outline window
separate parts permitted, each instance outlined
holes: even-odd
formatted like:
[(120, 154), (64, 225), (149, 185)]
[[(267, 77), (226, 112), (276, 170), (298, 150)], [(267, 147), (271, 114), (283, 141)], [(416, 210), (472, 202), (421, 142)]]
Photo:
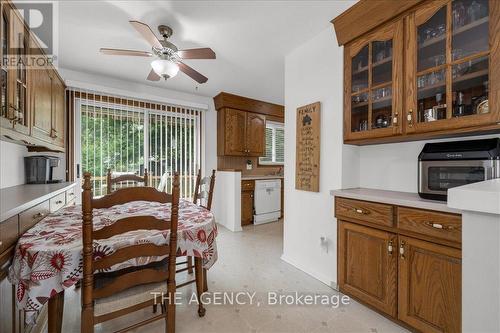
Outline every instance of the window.
[[(192, 198), (195, 182), (200, 163), (200, 151), (201, 111), (196, 109), (180, 107), (171, 105), (147, 103), (113, 97), (94, 95), (90, 93), (72, 92), (76, 97), (77, 104), (81, 117), (81, 157), (82, 171), (92, 173), (94, 195), (98, 196), (106, 194), (106, 176), (108, 167), (116, 174), (131, 173), (143, 176), (145, 168), (149, 171), (149, 186), (157, 187), (164, 174), (166, 183), (166, 191), (170, 193), (174, 171), (180, 173), (181, 196), (185, 198)], [(119, 185), (127, 186), (127, 182)]]
[(265, 156), (259, 158), (259, 164), (268, 165), (284, 165), (284, 124), (275, 122), (267, 121), (266, 124), (266, 130), (265, 134), (266, 138)]

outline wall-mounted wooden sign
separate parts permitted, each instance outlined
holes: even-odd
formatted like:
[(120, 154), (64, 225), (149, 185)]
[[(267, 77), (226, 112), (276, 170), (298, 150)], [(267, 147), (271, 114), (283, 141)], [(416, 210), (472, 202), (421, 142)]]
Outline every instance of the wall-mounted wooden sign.
[(296, 169), (295, 188), (301, 190), (319, 192), (320, 160), (320, 102), (297, 108), (296, 139)]

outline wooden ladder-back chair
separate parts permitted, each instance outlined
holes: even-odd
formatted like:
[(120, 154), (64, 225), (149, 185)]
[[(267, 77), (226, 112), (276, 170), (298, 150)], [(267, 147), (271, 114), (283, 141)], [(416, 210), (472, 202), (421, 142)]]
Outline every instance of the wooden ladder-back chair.
[[(199, 168), (195, 184), (195, 188), (193, 198), (193, 203), (202, 207), (206, 208), (207, 210), (211, 210), (214, 188), (215, 185), (216, 171), (212, 169), (212, 175), (208, 177), (201, 178), (201, 170)], [(176, 272), (181, 272), (187, 270), (191, 275), (193, 271), (193, 260), (192, 256), (187, 256), (187, 261), (178, 263), (178, 265), (187, 264), (187, 267), (179, 270)], [(207, 278), (207, 273), (204, 268), (203, 280), (204, 278), (204, 291), (208, 291)], [(203, 204), (203, 200), (205, 200), (205, 204)]]
[(108, 168), (107, 173), (107, 194), (109, 194), (113, 192), (113, 186), (114, 184), (118, 184), (124, 182), (130, 182), (141, 183), (145, 184), (142, 186), (148, 186), (149, 176), (147, 169), (144, 170), (144, 176), (140, 176), (132, 173), (128, 174), (123, 174), (113, 178), (111, 169)]
[[(85, 173), (84, 178), (82, 203), (83, 263), (81, 326), (81, 333), (94, 332), (94, 325), (140, 310), (155, 304), (152, 292), (166, 293), (170, 300), (175, 300), (176, 285), (175, 274), (177, 246), (177, 235), (179, 200), (180, 194), (178, 173), (174, 177), (172, 194), (163, 193), (149, 187), (142, 187), (124, 188), (98, 199), (93, 198), (90, 173)], [(152, 216), (134, 216), (122, 218), (109, 225), (97, 230), (93, 230), (93, 210), (109, 208), (113, 206), (127, 203), (133, 201), (147, 201), (163, 203), (171, 203), (171, 213), (169, 222)], [(94, 257), (93, 243), (135, 230), (170, 230), (169, 243), (162, 245), (147, 243), (123, 247), (104, 257)], [(133, 329), (161, 319), (166, 320), (166, 333), (175, 333), (175, 302), (166, 302), (161, 305), (167, 310), (126, 328), (119, 332)], [(131, 259), (150, 256), (168, 256), (162, 261), (142, 266), (128, 268), (109, 273), (100, 273), (108, 268)], [(196, 265), (196, 271), (201, 273), (201, 265)], [(199, 302), (199, 314), (204, 306)], [(202, 292), (201, 287), (197, 290), (199, 298)]]

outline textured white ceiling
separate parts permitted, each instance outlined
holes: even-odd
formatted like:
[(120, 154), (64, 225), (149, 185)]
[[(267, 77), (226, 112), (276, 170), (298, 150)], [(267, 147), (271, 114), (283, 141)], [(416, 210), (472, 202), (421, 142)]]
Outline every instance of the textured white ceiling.
[[(59, 66), (63, 68), (104, 75), (120, 79), (191, 93), (212, 97), (221, 91), (225, 91), (277, 103), (284, 103), (284, 57), (289, 52), (331, 25), (329, 21), (354, 3), (354, 1), (127, 1), (75, 1), (67, 0), (59, 2)], [(146, 58), (110, 56), (102, 55), (97, 51), (102, 47), (150, 50), (149, 46), (129, 24), (128, 20), (138, 20), (150, 25), (156, 34), (158, 24), (165, 24), (174, 28), (174, 34), (170, 40), (181, 49), (201, 47), (211, 47), (217, 54), (217, 60), (186, 60), (185, 62), (209, 78), (207, 83), (200, 85), (182, 73), (170, 80), (154, 83), (144, 80), (150, 70), (150, 60)]]

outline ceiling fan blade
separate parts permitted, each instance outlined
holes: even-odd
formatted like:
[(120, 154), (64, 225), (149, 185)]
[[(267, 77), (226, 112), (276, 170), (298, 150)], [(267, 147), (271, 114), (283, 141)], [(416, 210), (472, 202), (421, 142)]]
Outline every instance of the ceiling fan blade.
[(100, 52), (107, 55), (115, 55), (130, 56), (151, 57), (152, 53), (151, 52), (141, 51), (132, 50), (120, 49), (104, 48), (100, 48)]
[(161, 77), (152, 69), (149, 74), (147, 78), (147, 80), (152, 81), (160, 81)]
[(178, 63), (178, 64), (180, 71), (181, 71), (196, 81), (201, 84), (207, 82), (208, 78), (203, 75), (197, 71), (185, 64), (181, 62)]
[(186, 59), (213, 59), (217, 58), (215, 53), (212, 49), (208, 48), (196, 48), (198, 49), (193, 49), (181, 50), (177, 53), (181, 58)]
[(150, 45), (156, 48), (161, 49), (162, 45), (156, 36), (148, 25), (144, 23), (137, 21), (129, 21), (129, 22), (143, 37)]

